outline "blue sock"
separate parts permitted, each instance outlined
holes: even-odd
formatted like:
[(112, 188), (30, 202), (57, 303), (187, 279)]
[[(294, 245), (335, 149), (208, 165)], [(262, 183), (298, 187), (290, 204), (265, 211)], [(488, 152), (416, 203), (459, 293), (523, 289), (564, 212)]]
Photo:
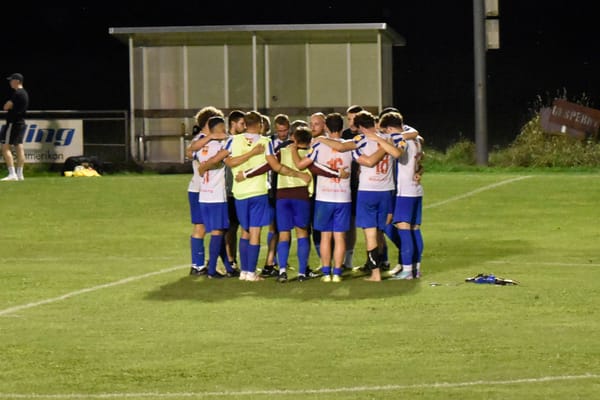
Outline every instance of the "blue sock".
[(399, 229), (399, 234), (401, 241), (401, 261), (402, 265), (412, 265), (413, 262), (414, 248), (412, 237), (411, 230), (407, 229)]
[(382, 249), (381, 260), (387, 262), (389, 261), (388, 256), (388, 246), (386, 245), (384, 245)]
[(323, 266), (321, 269), (322, 272), (324, 276), (327, 276), (331, 274), (331, 267), (329, 266)]
[(249, 240), (240, 238), (239, 243), (240, 265), (241, 271), (249, 271), (248, 268), (248, 262), (247, 258), (248, 252)]
[(313, 230), (313, 235), (312, 233), (313, 238), (313, 242), (314, 244), (315, 250), (319, 259), (321, 258), (320, 252), (321, 232), (316, 230)]
[(335, 267), (333, 270), (333, 275), (336, 275), (341, 276), (342, 274), (342, 270), (344, 269)]
[(191, 237), (190, 243), (191, 251), (191, 260), (193, 265), (199, 266), (204, 266), (205, 262), (204, 239)]
[(285, 269), (288, 263), (289, 254), (290, 250), (290, 242), (288, 241), (282, 241), (280, 240), (277, 245), (277, 255), (278, 261), (280, 268), (284, 268)]
[(412, 236), (414, 241), (415, 247), (415, 253), (413, 257), (413, 261), (416, 263), (417, 262), (421, 262), (422, 255), (424, 247), (424, 245), (422, 235), (420, 229), (415, 229), (417, 230), (412, 230)]
[(386, 235), (392, 242), (399, 251), (401, 248), (401, 242), (399, 234), (397, 228), (391, 224), (385, 225), (384, 232)]
[(211, 237), (209, 247), (209, 252), (208, 275), (215, 275), (216, 271), (216, 266), (219, 255), (221, 251), (221, 247), (223, 240), (223, 235), (212, 235), (211, 233)]
[(256, 268), (258, 261), (260, 250), (260, 244), (256, 245), (250, 244), (248, 244), (247, 253), (247, 271), (253, 273), (256, 271)]
[(297, 254), (299, 262), (299, 274), (306, 274), (310, 250), (310, 241), (308, 237), (302, 238), (297, 238)]
[(223, 240), (221, 242), (221, 248), (219, 254), (219, 255), (224, 265), (227, 272), (233, 272), (233, 269), (231, 264), (229, 261), (226, 250), (226, 242), (223, 236)]

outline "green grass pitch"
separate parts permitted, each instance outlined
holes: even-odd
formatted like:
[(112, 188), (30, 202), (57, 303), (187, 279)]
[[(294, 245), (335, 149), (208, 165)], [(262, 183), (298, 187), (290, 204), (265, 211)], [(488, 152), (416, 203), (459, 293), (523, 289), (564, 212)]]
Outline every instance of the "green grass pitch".
[[(593, 399), (600, 391), (600, 178), (596, 172), (488, 172), (432, 172), (424, 175), (423, 278), (413, 281), (364, 282), (359, 275), (348, 275), (340, 285), (317, 281), (277, 283), (271, 279), (254, 283), (232, 279), (212, 280), (188, 277), (190, 224), (187, 197), (188, 175), (118, 175), (95, 178), (34, 177), (0, 184), (0, 399), (218, 399)], [(476, 285), (463, 280), (478, 273), (491, 273), (520, 282), (517, 286)], [(355, 265), (363, 263), (365, 255), (362, 232), (358, 232)], [(263, 248), (258, 263), (262, 266), (266, 252)], [(310, 265), (319, 265), (313, 251)], [(296, 259), (294, 243), (290, 262)]]

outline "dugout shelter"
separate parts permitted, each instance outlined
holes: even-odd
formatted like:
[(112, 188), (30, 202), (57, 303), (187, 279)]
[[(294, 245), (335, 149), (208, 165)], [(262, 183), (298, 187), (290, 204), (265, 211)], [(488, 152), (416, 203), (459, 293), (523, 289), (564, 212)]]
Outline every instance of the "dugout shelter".
[(405, 39), (385, 23), (350, 23), (342, 24), (242, 25), (159, 27), (109, 27), (109, 33), (127, 44), (129, 49), (130, 117), (131, 146), (133, 159), (141, 163), (186, 163), (184, 149), (192, 129), (196, 112), (204, 106), (212, 105), (223, 110), (226, 116), (233, 109), (256, 110), (272, 118), (279, 113), (289, 114), (290, 120), (305, 119), (316, 111), (344, 113), (350, 105), (358, 104), (376, 113), (393, 102), (393, 60), (392, 47), (405, 45)]

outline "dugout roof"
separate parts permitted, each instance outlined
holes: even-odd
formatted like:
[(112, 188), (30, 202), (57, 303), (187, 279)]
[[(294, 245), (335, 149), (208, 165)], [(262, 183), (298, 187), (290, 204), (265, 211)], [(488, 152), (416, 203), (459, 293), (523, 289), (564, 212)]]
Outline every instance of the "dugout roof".
[(247, 25), (186, 26), (144, 27), (110, 27), (108, 32), (123, 41), (133, 40), (135, 46), (201, 45), (247, 42), (254, 36), (262, 43), (296, 43), (300, 42), (323, 43), (347, 42), (356, 43), (373, 42), (377, 39), (374, 33), (379, 33), (394, 46), (405, 46), (406, 40), (386, 23), (348, 23), (344, 24), (293, 24)]

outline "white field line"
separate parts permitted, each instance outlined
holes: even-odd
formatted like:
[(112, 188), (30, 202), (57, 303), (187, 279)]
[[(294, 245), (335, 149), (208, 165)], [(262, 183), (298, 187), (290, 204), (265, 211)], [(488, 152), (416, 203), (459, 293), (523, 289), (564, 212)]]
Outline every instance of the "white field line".
[(533, 177), (531, 176), (523, 176), (514, 178), (502, 181), (482, 187), (466, 193), (449, 198), (445, 200), (430, 204), (423, 207), (427, 209), (436, 207), (447, 204), (454, 201), (460, 200), (465, 198), (470, 197), (481, 192), (489, 190), (507, 184), (519, 181), (525, 179)]
[(523, 262), (515, 260), (514, 261), (504, 260), (490, 260), (485, 263), (496, 264), (515, 264), (533, 266), (537, 265), (546, 266), (556, 266), (560, 267), (567, 266), (583, 266), (600, 267), (600, 264), (596, 263), (582, 262), (564, 263), (556, 262)]
[[(187, 266), (178, 266), (141, 275), (125, 278), (121, 280), (83, 289), (72, 292), (56, 297), (42, 300), (8, 308), (0, 311), (0, 316), (8, 315), (18, 311), (64, 300), (78, 295), (124, 284), (156, 275), (174, 271)], [(423, 207), (426, 208), (431, 208), (469, 197), (481, 192), (495, 188), (499, 186), (514, 182), (531, 177), (532, 176), (524, 176), (513, 178), (485, 186), (475, 190)]]
[(0, 316), (8, 315), (18, 311), (64, 300), (78, 295), (125, 284), (135, 281), (161, 274), (170, 272), (190, 266), (188, 264), (164, 269), (140, 275), (128, 277), (123, 279), (75, 291), (56, 297), (42, 300), (8, 308), (0, 311)]
[(103, 393), (91, 394), (79, 393), (57, 394), (36, 394), (0, 393), (0, 399), (95, 399), (118, 398), (171, 398), (184, 397), (193, 398), (216, 397), (255, 396), (310, 395), (318, 395), (334, 393), (349, 393), (383, 391), (404, 391), (430, 389), (438, 389), (480, 386), (493, 386), (543, 383), (557, 381), (568, 381), (588, 379), (599, 379), (600, 375), (588, 373), (583, 375), (548, 376), (536, 378), (526, 378), (510, 380), (484, 380), (461, 382), (447, 382), (401, 385), (363, 386), (332, 388), (287, 390), (285, 389), (263, 390), (223, 391), (207, 392), (182, 392), (178, 393), (170, 392), (112, 393)]

